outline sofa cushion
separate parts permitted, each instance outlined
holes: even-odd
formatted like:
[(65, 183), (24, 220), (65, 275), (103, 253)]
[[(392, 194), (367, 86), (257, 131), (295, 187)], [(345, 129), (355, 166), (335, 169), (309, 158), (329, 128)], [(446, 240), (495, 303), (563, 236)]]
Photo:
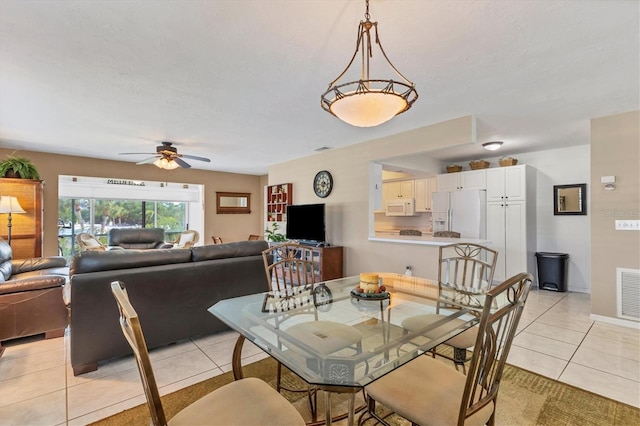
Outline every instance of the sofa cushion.
[(193, 261), (199, 261), (250, 256), (261, 255), (263, 250), (268, 249), (268, 243), (265, 241), (240, 241), (242, 242), (237, 242), (221, 244), (217, 244), (191, 248), (192, 258)]
[(0, 284), (0, 294), (6, 294), (29, 291), (39, 290), (56, 287), (62, 287), (66, 282), (66, 277), (59, 275), (46, 275), (46, 274), (11, 280), (1, 283)]
[(151, 266), (182, 263), (186, 263), (191, 261), (191, 251), (187, 249), (159, 249), (157, 250), (123, 250), (101, 251), (84, 251), (75, 255), (71, 262), (70, 271), (70, 276), (76, 274), (101, 271), (127, 269)]
[(129, 249), (154, 249), (164, 245), (164, 239), (165, 237), (163, 228), (113, 228), (109, 230), (108, 239), (108, 246), (120, 246)]
[(9, 279), (12, 273), (12, 250), (9, 244), (0, 238), (0, 282), (2, 282)]

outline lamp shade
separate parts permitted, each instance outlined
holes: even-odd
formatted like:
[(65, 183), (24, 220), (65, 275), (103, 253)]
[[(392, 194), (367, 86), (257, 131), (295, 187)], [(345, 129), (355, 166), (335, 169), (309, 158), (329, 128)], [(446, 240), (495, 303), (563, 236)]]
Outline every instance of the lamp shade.
[(163, 157), (156, 160), (155, 160), (153, 164), (160, 168), (167, 170), (172, 170), (177, 168), (180, 167), (178, 163), (172, 160), (168, 160), (168, 159)]
[(0, 213), (27, 213), (22, 207), (15, 196), (0, 196)]
[(407, 102), (403, 97), (398, 95), (372, 91), (363, 93), (345, 93), (343, 97), (332, 102), (330, 108), (331, 112), (340, 119), (345, 122), (354, 126), (361, 127), (371, 127), (379, 125), (389, 120), (407, 108)]
[(501, 141), (490, 141), (492, 142), (487, 142), (482, 144), (483, 147), (488, 150), (492, 151), (497, 150), (502, 146), (503, 142)]

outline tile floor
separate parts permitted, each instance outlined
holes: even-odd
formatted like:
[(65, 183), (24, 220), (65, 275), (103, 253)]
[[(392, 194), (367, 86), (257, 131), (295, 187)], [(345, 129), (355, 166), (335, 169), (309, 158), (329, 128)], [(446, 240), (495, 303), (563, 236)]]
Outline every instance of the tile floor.
[[(529, 297), (509, 359), (509, 363), (640, 408), (640, 331), (591, 321), (589, 317), (590, 307), (590, 295), (577, 293), (558, 293), (534, 290)], [(0, 425), (83, 425), (145, 402), (135, 362), (131, 356), (101, 364), (97, 371), (76, 377), (72, 374), (68, 358), (68, 337), (48, 340), (24, 339), (10, 343), (0, 361)], [(154, 370), (162, 394), (166, 394), (230, 370), (231, 355), (237, 334), (229, 331), (168, 346), (151, 352)], [(265, 356), (259, 349), (248, 343), (244, 345), (243, 364), (259, 360)]]

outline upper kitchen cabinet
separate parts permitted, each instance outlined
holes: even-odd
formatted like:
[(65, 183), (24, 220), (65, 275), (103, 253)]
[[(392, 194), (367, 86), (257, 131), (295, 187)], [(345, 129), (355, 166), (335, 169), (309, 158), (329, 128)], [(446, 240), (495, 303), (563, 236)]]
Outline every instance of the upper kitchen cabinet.
[(411, 180), (403, 180), (383, 182), (383, 200), (385, 201), (393, 199), (402, 198), (415, 198), (415, 182), (412, 178)]
[(512, 166), (486, 169), (486, 176), (487, 202), (504, 200), (517, 201), (526, 200), (527, 173), (530, 173), (527, 165)]
[(475, 170), (453, 173), (442, 174), (437, 176), (437, 190), (440, 192), (446, 192), (464, 190), (482, 190), (486, 189), (487, 169), (483, 169), (479, 170)]
[(437, 177), (431, 178), (424, 178), (415, 180), (415, 212), (432, 212), (432, 193), (437, 191)]

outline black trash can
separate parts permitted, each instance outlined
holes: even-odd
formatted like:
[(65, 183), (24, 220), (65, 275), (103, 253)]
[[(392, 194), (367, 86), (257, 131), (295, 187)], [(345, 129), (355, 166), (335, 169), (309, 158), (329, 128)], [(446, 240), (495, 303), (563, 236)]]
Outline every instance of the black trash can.
[(536, 254), (538, 277), (538, 284), (540, 289), (542, 289), (563, 292), (567, 291), (567, 285), (568, 267), (569, 255), (565, 253), (537, 252)]

